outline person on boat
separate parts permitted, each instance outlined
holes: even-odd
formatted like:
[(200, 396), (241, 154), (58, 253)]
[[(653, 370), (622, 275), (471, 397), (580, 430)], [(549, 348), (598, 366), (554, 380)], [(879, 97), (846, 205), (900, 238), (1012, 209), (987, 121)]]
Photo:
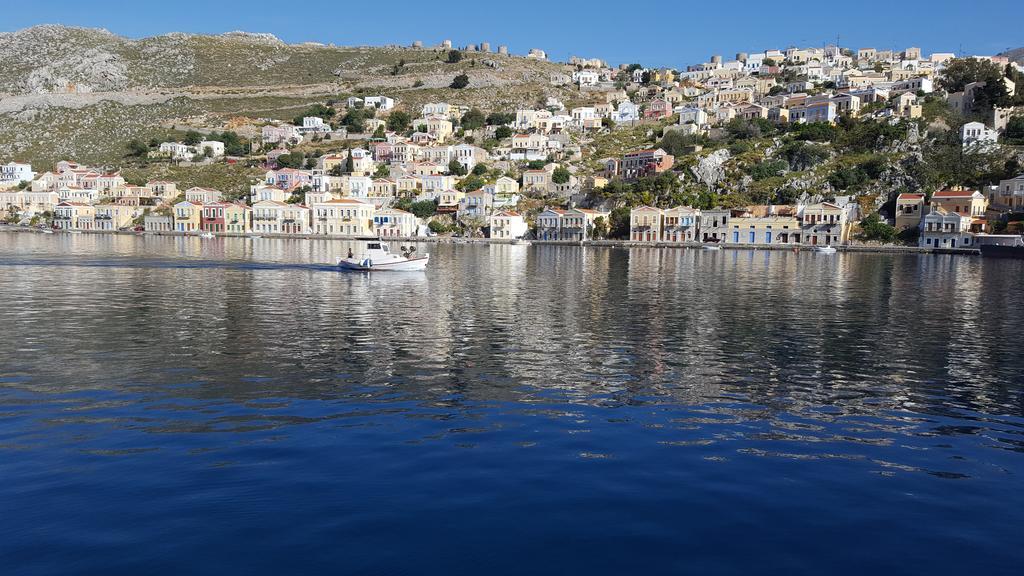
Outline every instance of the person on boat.
[(352, 259), (354, 256), (351, 248), (349, 248), (348, 251), (347, 257), (348, 259)]

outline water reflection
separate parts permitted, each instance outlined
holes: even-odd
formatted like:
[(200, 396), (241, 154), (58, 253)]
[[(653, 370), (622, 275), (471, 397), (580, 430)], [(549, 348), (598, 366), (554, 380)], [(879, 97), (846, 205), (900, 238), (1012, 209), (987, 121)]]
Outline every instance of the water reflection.
[[(354, 513), (353, 526), (322, 528), (336, 534), (384, 534), (370, 526), (393, 513), (392, 532), (441, 501), (449, 512), (467, 502), (493, 509), (511, 489), (522, 496), (524, 512), (560, 510), (600, 526), (598, 507), (587, 496), (624, 503), (641, 531), (646, 521), (667, 534), (680, 525), (644, 505), (647, 495), (707, 519), (706, 503), (731, 495), (749, 508), (718, 510), (722, 521), (765, 522), (773, 506), (751, 495), (769, 492), (795, 511), (809, 498), (856, 510), (864, 519), (901, 506), (890, 491), (865, 478), (920, 478), (981, 482), (985, 497), (965, 488), (913, 486), (935, 500), (972, 493), (970, 516), (1013, 524), (1024, 507), (1015, 483), (1024, 449), (1024, 368), (1016, 344), (1022, 320), (1021, 263), (957, 257), (515, 246), (420, 245), (435, 256), (426, 274), (388, 275), (340, 274), (330, 265), (350, 247), (343, 242), (2, 233), (0, 324), (8, 331), (0, 355), (0, 471), (11, 480), (0, 501), (11, 501), (17, 488), (57, 502), (38, 482), (40, 471), (56, 464), (64, 472), (56, 490), (93, 496), (96, 491), (75, 486), (71, 470), (92, 482), (110, 481), (109, 467), (141, 490), (187, 491), (196, 485), (194, 466), (234, 469), (261, 491), (300, 481), (307, 491), (333, 503), (332, 481), (346, 477), (354, 496), (376, 498), (369, 476), (391, 479), (396, 504)], [(238, 497), (237, 485), (212, 485), (204, 501)], [(998, 547), (1013, 536), (985, 529), (986, 546)], [(932, 542), (951, 538), (938, 522), (923, 531)], [(924, 518), (944, 518), (946, 511), (929, 500)], [(990, 556), (1012, 565), (1016, 553), (1006, 547)], [(778, 484), (781, 477), (800, 477), (799, 491)], [(816, 484), (848, 493), (840, 503)], [(27, 554), (28, 545), (13, 539), (7, 548)], [(602, 475), (576, 468), (584, 463), (604, 467)], [(160, 537), (143, 531), (139, 543)], [(95, 527), (82, 515), (77, 527)], [(14, 515), (36, 518), (28, 508)]]

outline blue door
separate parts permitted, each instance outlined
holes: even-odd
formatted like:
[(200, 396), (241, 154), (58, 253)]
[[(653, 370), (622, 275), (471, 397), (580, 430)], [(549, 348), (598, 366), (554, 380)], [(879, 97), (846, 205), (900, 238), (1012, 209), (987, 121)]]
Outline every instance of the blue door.
[(733, 234), (733, 242), (735, 243), (739, 243), (739, 235), (738, 231), (734, 231)]
[(750, 231), (749, 236), (749, 243), (754, 244), (755, 242), (755, 238), (756, 232), (754, 231)]
[(772, 241), (772, 233), (770, 230), (765, 232), (765, 243), (769, 245)]

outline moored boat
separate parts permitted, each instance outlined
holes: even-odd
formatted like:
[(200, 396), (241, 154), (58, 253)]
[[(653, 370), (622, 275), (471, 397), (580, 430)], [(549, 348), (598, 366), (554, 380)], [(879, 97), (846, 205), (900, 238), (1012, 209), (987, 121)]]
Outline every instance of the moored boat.
[(836, 248), (829, 245), (823, 246), (814, 246), (813, 251), (817, 253), (828, 254), (833, 254), (837, 252)]
[(199, 237), (203, 239), (211, 239), (216, 238), (214, 234), (210, 232), (205, 232), (199, 235)]
[(703, 247), (704, 250), (712, 250), (714, 251), (721, 250), (721, 246), (717, 244), (704, 244)]
[(977, 235), (976, 239), (979, 246), (981, 255), (986, 257), (1005, 258), (1013, 258), (1024, 259), (1024, 237), (1016, 235)]
[(429, 253), (417, 257), (415, 247), (411, 246), (407, 247), (401, 246), (401, 255), (391, 253), (388, 245), (382, 242), (376, 241), (367, 243), (363, 252), (357, 255), (350, 250), (347, 257), (338, 259), (338, 265), (342, 270), (359, 271), (421, 271), (425, 269), (429, 261)]

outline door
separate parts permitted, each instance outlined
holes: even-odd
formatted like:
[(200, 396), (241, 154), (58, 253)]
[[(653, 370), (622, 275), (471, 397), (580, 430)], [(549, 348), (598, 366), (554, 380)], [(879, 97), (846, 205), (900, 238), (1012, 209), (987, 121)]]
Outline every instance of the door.
[(766, 231), (765, 236), (765, 240), (766, 244), (771, 244), (772, 240), (772, 232), (770, 231)]
[(750, 231), (749, 234), (749, 241), (750, 245), (755, 243), (756, 233), (755, 231)]

